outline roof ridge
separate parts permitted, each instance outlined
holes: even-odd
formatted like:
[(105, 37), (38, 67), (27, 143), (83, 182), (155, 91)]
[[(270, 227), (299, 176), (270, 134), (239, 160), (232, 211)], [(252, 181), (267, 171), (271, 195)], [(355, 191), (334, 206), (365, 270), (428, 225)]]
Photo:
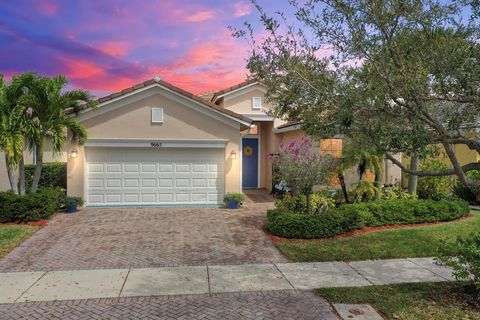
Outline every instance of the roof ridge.
[(235, 112), (223, 108), (194, 94), (187, 91), (169, 83), (160, 79), (159, 77), (155, 77), (155, 78), (144, 81), (108, 95), (94, 99), (100, 104), (109, 101), (135, 91), (155, 84), (161, 86), (165, 87), (175, 92), (193, 100), (206, 106), (214, 110), (227, 115), (235, 118), (244, 122), (252, 123), (251, 119)]

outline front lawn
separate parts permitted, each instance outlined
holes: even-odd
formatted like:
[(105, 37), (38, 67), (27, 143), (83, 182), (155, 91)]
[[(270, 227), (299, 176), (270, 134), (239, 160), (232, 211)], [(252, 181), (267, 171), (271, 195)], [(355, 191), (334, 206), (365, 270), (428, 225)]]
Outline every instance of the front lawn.
[(4, 256), (12, 250), (28, 237), (38, 230), (38, 227), (26, 225), (0, 225), (0, 258)]
[(400, 284), (350, 288), (338, 288), (318, 289), (319, 293), (332, 303), (367, 304), (371, 305), (388, 319), (417, 320), (431, 320), (480, 319), (480, 310), (475, 303), (475, 299), (471, 292), (472, 289), (459, 282), (447, 282), (443, 283), (430, 283)]
[(374, 259), (383, 259), (407, 257), (415, 257), (436, 256), (442, 246), (442, 240), (453, 242), (460, 235), (467, 235), (480, 229), (480, 211), (476, 211), (473, 218), (435, 225), (386, 230), (357, 235), (352, 237), (336, 239), (292, 240), (280, 240), (276, 245), (280, 250), (290, 261), (297, 262), (320, 261), (336, 261), (340, 260), (347, 261)]

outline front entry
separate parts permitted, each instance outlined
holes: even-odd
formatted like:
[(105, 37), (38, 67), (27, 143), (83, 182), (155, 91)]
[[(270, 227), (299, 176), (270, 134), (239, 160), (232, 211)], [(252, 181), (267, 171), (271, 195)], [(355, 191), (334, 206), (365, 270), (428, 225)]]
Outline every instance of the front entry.
[(242, 188), (258, 188), (258, 151), (258, 138), (243, 138), (242, 161)]

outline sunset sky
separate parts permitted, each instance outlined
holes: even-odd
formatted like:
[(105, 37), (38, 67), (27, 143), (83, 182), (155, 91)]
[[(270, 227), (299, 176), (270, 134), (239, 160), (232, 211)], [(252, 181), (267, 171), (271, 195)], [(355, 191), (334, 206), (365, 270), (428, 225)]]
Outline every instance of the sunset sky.
[[(258, 15), (247, 0), (144, 0), (140, 1), (126, 0), (84, 0), (80, 1), (66, 0), (18, 0), (2, 2), (0, 9), (0, 73), (8, 79), (11, 75), (25, 71), (36, 71), (43, 75), (65, 74), (72, 86), (89, 90), (98, 97), (157, 76), (168, 82), (195, 93), (221, 89), (242, 81), (246, 78), (245, 60), (250, 46), (245, 41), (232, 38), (227, 26), (241, 26), (244, 21), (258, 22)], [(287, 7), (285, 0), (265, 0), (259, 2), (273, 12)]]

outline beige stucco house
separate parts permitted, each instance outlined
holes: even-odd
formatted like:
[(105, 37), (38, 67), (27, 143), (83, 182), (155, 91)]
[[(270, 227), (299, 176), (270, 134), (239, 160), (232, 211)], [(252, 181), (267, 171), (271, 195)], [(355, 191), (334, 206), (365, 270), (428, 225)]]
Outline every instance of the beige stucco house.
[[(223, 204), (223, 195), (228, 192), (238, 192), (246, 188), (272, 188), (272, 164), (268, 156), (277, 153), (280, 145), (293, 139), (298, 139), (302, 136), (301, 123), (290, 123), (270, 117), (266, 111), (272, 107), (265, 103), (265, 87), (255, 82), (245, 82), (218, 92), (197, 96), (156, 78), (99, 99), (98, 108), (84, 110), (77, 118), (87, 130), (88, 140), (84, 146), (67, 145), (64, 153), (54, 157), (50, 152), (45, 155), (46, 161), (59, 160), (67, 161), (67, 191), (69, 195), (83, 197), (87, 206), (217, 206)], [(341, 139), (328, 139), (320, 142), (320, 152), (341, 155)], [(8, 181), (5, 170), (1, 170), (1, 189), (8, 189)], [(4, 158), (1, 154), (0, 167), (5, 168)], [(32, 160), (30, 155), (26, 154), (27, 160)]]

